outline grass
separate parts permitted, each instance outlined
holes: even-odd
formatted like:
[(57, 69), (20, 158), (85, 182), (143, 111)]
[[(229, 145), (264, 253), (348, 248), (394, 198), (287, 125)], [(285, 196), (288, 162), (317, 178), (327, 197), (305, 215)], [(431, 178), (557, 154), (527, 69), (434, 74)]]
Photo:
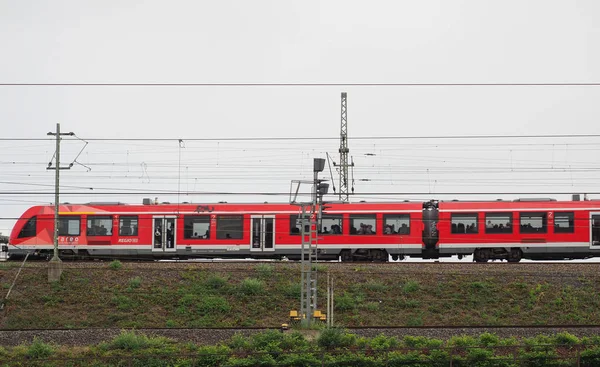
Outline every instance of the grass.
[[(289, 263), (259, 264), (171, 264), (155, 263), (150, 266), (130, 264), (115, 272), (112, 265), (81, 268), (65, 268), (60, 282), (48, 284), (45, 263), (25, 266), (0, 318), (0, 327), (5, 328), (152, 327), (231, 327), (239, 326), (277, 327), (288, 320), (289, 310), (300, 308), (300, 264)], [(502, 265), (489, 268), (499, 270), (486, 275), (473, 274), (467, 269), (463, 272), (443, 273), (439, 264), (424, 265), (412, 271), (405, 266), (389, 267), (377, 274), (366, 265), (360, 265), (361, 271), (355, 271), (356, 266), (344, 267), (327, 264), (334, 280), (334, 316), (336, 324), (348, 326), (520, 325), (571, 324), (600, 324), (600, 282), (589, 282), (593, 274), (573, 274), (567, 277), (527, 276), (521, 277), (502, 269)], [(321, 310), (325, 312), (326, 296), (326, 281), (319, 276), (317, 300)], [(7, 276), (14, 270), (5, 270), (3, 274)], [(432, 269), (426, 275), (423, 269)]]

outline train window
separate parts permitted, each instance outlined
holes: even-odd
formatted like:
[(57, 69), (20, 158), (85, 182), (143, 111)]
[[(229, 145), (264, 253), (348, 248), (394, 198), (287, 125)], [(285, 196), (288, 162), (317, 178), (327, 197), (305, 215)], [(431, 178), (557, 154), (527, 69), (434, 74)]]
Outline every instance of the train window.
[(87, 236), (112, 236), (112, 218), (109, 216), (87, 216)]
[(189, 239), (208, 239), (210, 236), (210, 215), (195, 216), (185, 215), (184, 218), (184, 238)]
[(376, 215), (350, 215), (350, 235), (372, 235), (376, 234)]
[(119, 221), (119, 236), (138, 236), (138, 216), (120, 216)]
[(217, 218), (216, 228), (217, 234), (216, 233), (217, 239), (243, 239), (243, 215), (218, 215)]
[(59, 230), (58, 231), (58, 236), (80, 236), (80, 226), (81, 220), (79, 216), (59, 216), (58, 225)]
[(407, 214), (394, 214), (392, 215), (384, 215), (384, 235), (391, 234), (403, 234), (407, 235), (410, 234), (410, 216)]
[(34, 216), (27, 221), (19, 233), (18, 238), (32, 237), (36, 235), (36, 226), (37, 218), (38, 217)]
[(490, 234), (499, 233), (512, 233), (512, 220), (513, 218), (512, 213), (485, 213), (485, 219), (486, 227), (485, 232)]
[(546, 233), (547, 229), (547, 214), (544, 212), (521, 212), (520, 215), (520, 233)]
[[(298, 234), (297, 235), (301, 234), (301, 219), (299, 215), (290, 215), (290, 234), (294, 235)], [(308, 223), (305, 227), (307, 233), (310, 229)], [(309, 219), (310, 218), (307, 218), (307, 224)]]
[(342, 234), (342, 215), (333, 215), (323, 214), (321, 220), (321, 227), (319, 233), (325, 234), (340, 235)]
[(554, 212), (554, 233), (574, 233), (575, 229), (574, 222), (574, 212)]
[(456, 234), (478, 234), (478, 213), (462, 213), (460, 214), (451, 214), (451, 233)]

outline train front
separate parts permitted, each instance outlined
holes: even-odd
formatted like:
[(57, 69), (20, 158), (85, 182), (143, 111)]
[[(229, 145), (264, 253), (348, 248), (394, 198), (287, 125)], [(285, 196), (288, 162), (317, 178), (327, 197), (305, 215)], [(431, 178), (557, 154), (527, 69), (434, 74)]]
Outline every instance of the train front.
[(28, 252), (35, 252), (39, 250), (40, 240), (39, 242), (38, 234), (40, 227), (40, 215), (44, 207), (34, 206), (25, 211), (16, 222), (7, 241), (7, 249), (8, 257), (18, 257), (23, 256)]

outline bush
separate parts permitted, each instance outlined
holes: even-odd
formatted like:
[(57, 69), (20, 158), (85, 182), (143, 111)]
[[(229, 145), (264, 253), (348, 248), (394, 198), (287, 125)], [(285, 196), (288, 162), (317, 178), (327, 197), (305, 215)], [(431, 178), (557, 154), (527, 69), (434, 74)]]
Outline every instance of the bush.
[(32, 344), (28, 347), (25, 353), (26, 357), (40, 359), (47, 358), (54, 353), (54, 347), (49, 344), (45, 343), (40, 339), (38, 337), (34, 337)]
[(123, 265), (122, 264), (119, 260), (114, 260), (109, 264), (109, 268), (113, 270), (117, 270), (121, 269)]
[(291, 284), (287, 284), (289, 285), (284, 288), (283, 288), (282, 292), (285, 296), (289, 298), (300, 299), (301, 297), (302, 289), (302, 285), (299, 283), (293, 283)]
[(349, 294), (345, 292), (340, 296), (335, 298), (335, 302), (334, 303), (335, 309), (341, 311), (345, 311), (352, 310), (356, 308), (356, 303), (353, 297)]
[(400, 343), (396, 337), (388, 337), (380, 333), (379, 335), (371, 339), (369, 345), (373, 350), (389, 350), (398, 347)]
[(217, 275), (213, 275), (213, 276), (208, 277), (205, 282), (205, 283), (208, 288), (215, 289), (220, 289), (225, 287), (227, 283), (226, 279), (222, 277)]
[(486, 333), (482, 333), (479, 337), (479, 341), (480, 345), (487, 346), (495, 346), (499, 344), (500, 340), (500, 338), (495, 334), (484, 332)]
[(580, 343), (580, 341), (578, 337), (571, 334), (567, 332), (563, 332), (556, 334), (554, 338), (554, 342), (559, 345), (565, 345), (572, 346)]
[(347, 333), (345, 330), (337, 328), (331, 328), (329, 329), (324, 329), (319, 336), (317, 340), (317, 343), (320, 347), (329, 349), (344, 348), (351, 346), (355, 343), (356, 339), (356, 335)]
[(129, 284), (130, 291), (132, 289), (139, 288), (141, 284), (141, 278), (138, 276), (135, 277), (130, 279)]
[(479, 345), (477, 339), (472, 336), (467, 335), (463, 335), (461, 336), (454, 336), (449, 339), (448, 344), (449, 346), (464, 347), (469, 347), (475, 346)]
[(216, 296), (209, 296), (200, 299), (197, 305), (197, 310), (200, 314), (217, 313), (225, 313), (230, 311), (231, 307), (226, 299)]
[(600, 347), (595, 347), (582, 351), (580, 354), (580, 360), (583, 366), (600, 366)]
[(241, 293), (242, 293), (246, 295), (253, 295), (262, 293), (264, 289), (264, 282), (260, 280), (252, 278), (245, 278), (241, 283), (239, 287)]
[(410, 336), (406, 335), (402, 340), (405, 346), (409, 348), (439, 348), (443, 346), (443, 341), (439, 339), (429, 338), (422, 336)]
[(122, 331), (120, 335), (116, 336), (111, 342), (101, 344), (101, 349), (110, 350), (121, 350), (134, 351), (154, 347), (160, 347), (170, 343), (170, 340), (164, 337), (156, 337), (150, 338), (143, 334), (137, 334), (132, 331)]
[(214, 366), (220, 366), (224, 364), (229, 358), (231, 351), (228, 347), (220, 345), (222, 346), (201, 346), (197, 352), (198, 356), (196, 358), (196, 365), (201, 366), (205, 366), (209, 367)]
[(274, 271), (274, 267), (272, 265), (266, 264), (259, 264), (256, 266), (256, 270), (259, 276), (259, 277), (263, 278), (267, 278), (267, 279), (271, 277)]

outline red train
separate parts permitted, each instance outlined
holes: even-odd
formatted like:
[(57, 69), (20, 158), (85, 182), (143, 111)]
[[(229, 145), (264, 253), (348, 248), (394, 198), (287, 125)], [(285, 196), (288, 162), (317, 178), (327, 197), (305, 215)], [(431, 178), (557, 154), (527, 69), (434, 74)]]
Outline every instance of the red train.
[[(473, 255), (475, 261), (483, 262), (493, 259), (502, 259), (517, 263), (520, 259), (576, 259), (600, 255), (600, 201), (520, 200), (511, 201), (448, 201), (328, 204), (319, 225), (318, 251), (320, 259), (340, 259), (344, 261), (385, 261), (406, 256), (426, 258)], [(90, 203), (79, 205), (61, 205), (59, 210), (59, 249), (62, 255), (94, 257), (171, 258), (220, 257), (251, 258), (282, 258), (299, 259), (301, 240), (298, 206), (286, 204), (241, 204), (223, 203), (202, 205), (194, 204), (154, 204)], [(9, 255), (17, 256), (30, 252), (42, 255), (53, 253), (54, 206), (34, 206), (26, 211), (17, 222), (9, 238)]]

